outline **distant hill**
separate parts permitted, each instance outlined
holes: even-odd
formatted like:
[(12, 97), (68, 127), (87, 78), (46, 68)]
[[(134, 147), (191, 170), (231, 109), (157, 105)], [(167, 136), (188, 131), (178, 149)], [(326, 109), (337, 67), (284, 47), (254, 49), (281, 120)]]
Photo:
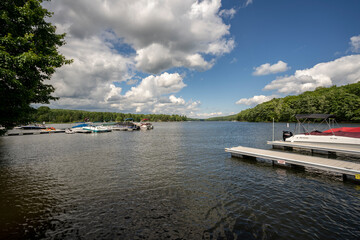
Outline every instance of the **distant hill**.
[[(338, 122), (360, 122), (360, 82), (339, 87), (333, 86), (328, 88), (320, 87), (313, 91), (308, 91), (296, 96), (289, 96), (282, 98), (276, 98), (258, 105), (253, 108), (247, 109), (242, 111), (235, 116), (235, 120), (241, 121), (260, 122), (273, 121), (273, 119), (277, 122), (291, 122), (295, 121), (295, 114), (317, 113), (330, 114), (335, 114)], [(222, 120), (233, 120), (234, 115), (220, 118)], [(210, 120), (214, 120), (217, 118), (211, 118)]]
[(207, 121), (230, 121), (237, 120), (237, 115), (231, 115), (227, 116), (215, 117), (207, 119), (205, 120)]

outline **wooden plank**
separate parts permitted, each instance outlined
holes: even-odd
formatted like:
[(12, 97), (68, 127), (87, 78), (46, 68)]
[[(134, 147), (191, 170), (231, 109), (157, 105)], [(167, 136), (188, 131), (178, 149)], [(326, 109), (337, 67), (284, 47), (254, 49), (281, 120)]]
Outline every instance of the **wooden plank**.
[(360, 174), (360, 164), (346, 161), (331, 159), (317, 157), (297, 154), (284, 152), (280, 152), (269, 150), (260, 149), (238, 146), (240, 147), (226, 148), (224, 151), (245, 156), (249, 156), (253, 157), (262, 158), (274, 161), (284, 161), (291, 164), (300, 165), (306, 167), (310, 167), (319, 169), (327, 171), (337, 172), (337, 173), (354, 175), (356, 174)]
[(345, 144), (337, 144), (315, 143), (296, 142), (276, 141), (268, 141), (267, 144), (275, 146), (285, 147), (300, 148), (313, 150), (317, 150), (331, 152), (347, 154), (355, 155), (356, 156), (360, 156), (360, 147), (355, 145)]

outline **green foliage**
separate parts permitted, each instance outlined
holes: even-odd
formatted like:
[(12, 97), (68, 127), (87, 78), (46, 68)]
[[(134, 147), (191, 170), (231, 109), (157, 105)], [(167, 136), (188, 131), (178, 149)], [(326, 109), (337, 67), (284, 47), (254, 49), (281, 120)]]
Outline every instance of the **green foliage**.
[(327, 88), (322, 87), (315, 90), (306, 92), (297, 96), (288, 96), (284, 98), (277, 99), (273, 99), (267, 102), (260, 104), (253, 108), (244, 110), (237, 114), (236, 119), (239, 121), (248, 121), (252, 122), (267, 121), (271, 121), (274, 119), (276, 122), (295, 121), (295, 114), (317, 113), (332, 114), (336, 115), (338, 121), (349, 122), (360, 122), (360, 82), (356, 83), (338, 87), (334, 86)]
[(86, 120), (84, 119), (88, 119), (93, 122), (121, 122), (128, 118), (134, 119), (134, 121), (139, 122), (143, 119), (148, 119), (153, 122), (160, 121), (187, 121), (187, 116), (176, 115), (154, 114), (133, 114), (129, 113), (125, 114), (124, 113), (102, 112), (93, 112), (78, 110), (51, 109), (48, 107), (42, 106), (37, 109), (33, 114), (31, 120), (37, 122), (67, 123), (74, 122), (81, 122)]
[(227, 116), (215, 117), (206, 119), (206, 121), (229, 121), (236, 120), (236, 116), (238, 115), (229, 115), (231, 116)]
[(49, 103), (50, 100), (57, 100), (50, 94), (55, 91), (53, 86), (44, 83), (45, 80), (49, 80), (55, 69), (71, 62), (70, 60), (66, 60), (64, 56), (58, 53), (58, 48), (64, 44), (64, 34), (55, 34), (55, 26), (45, 21), (45, 18), (51, 17), (52, 13), (41, 7), (42, 0), (2, 0), (0, 3), (0, 125), (8, 127), (27, 122), (34, 109), (29, 105), (32, 103)]

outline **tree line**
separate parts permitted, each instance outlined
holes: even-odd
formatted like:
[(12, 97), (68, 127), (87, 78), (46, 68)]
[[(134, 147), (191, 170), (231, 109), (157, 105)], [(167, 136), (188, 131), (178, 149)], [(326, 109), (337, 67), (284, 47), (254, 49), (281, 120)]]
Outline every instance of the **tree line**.
[(33, 114), (31, 120), (35, 122), (44, 122), (61, 123), (80, 122), (86, 121), (99, 122), (122, 122), (128, 119), (133, 119), (133, 121), (139, 122), (144, 119), (148, 119), (148, 121), (156, 122), (159, 121), (186, 121), (188, 117), (181, 115), (176, 115), (154, 114), (136, 114), (126, 113), (104, 112), (93, 112), (78, 110), (52, 109), (46, 106), (42, 106), (37, 109)]
[(258, 105), (253, 108), (247, 109), (242, 111), (235, 116), (233, 120), (254, 122), (273, 121), (273, 119), (277, 122), (291, 122), (296, 121), (295, 114), (306, 114), (313, 113), (332, 114), (336, 115), (337, 121), (344, 122), (360, 122), (360, 82), (346, 85), (340, 87), (334, 86), (326, 88), (324, 87), (320, 87), (313, 91), (308, 91), (296, 96), (289, 96), (282, 98), (275, 98), (267, 102)]

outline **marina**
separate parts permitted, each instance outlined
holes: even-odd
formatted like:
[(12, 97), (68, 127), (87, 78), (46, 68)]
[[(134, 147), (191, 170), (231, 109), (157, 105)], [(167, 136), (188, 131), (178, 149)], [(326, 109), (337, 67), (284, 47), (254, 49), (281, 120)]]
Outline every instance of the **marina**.
[(5, 132), (4, 136), (14, 136), (37, 135), (44, 134), (63, 133), (69, 134), (80, 133), (103, 133), (115, 131), (123, 131), (146, 130), (150, 130), (154, 129), (152, 123), (148, 122), (133, 122), (111, 123), (107, 123), (95, 124), (91, 122), (86, 123), (77, 123), (77, 125), (64, 128), (45, 127), (44, 125), (40, 128), (41, 127), (26, 126), (16, 127), (12, 129)]

